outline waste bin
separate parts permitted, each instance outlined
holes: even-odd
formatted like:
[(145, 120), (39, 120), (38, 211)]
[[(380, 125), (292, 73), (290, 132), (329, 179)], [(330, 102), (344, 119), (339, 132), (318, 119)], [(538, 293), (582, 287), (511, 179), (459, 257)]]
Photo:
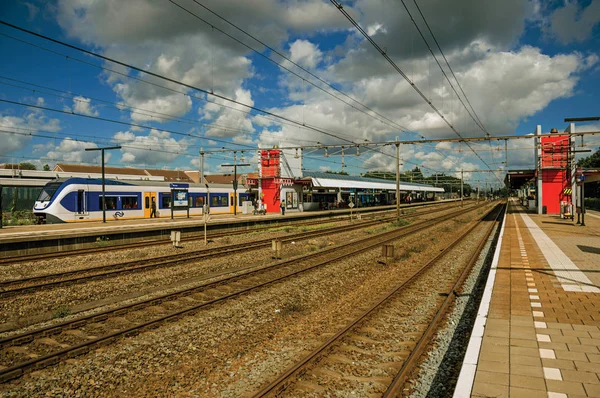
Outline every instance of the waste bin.
[(542, 206), (542, 214), (547, 214), (547, 206)]

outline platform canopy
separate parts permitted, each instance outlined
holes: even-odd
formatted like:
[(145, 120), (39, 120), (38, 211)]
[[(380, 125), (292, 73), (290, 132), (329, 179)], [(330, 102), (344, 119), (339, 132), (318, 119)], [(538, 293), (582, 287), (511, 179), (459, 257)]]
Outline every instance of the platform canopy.
[(519, 189), (528, 184), (534, 184), (535, 170), (525, 169), (527, 170), (511, 170), (507, 172), (504, 182), (506, 186), (510, 189)]
[[(395, 181), (379, 179), (354, 176), (338, 175), (335, 174), (311, 172), (306, 175), (303, 179), (311, 179), (313, 187), (318, 188), (331, 188), (354, 189), (370, 189), (395, 191), (396, 187)], [(444, 188), (423, 184), (419, 184), (404, 182), (400, 182), (400, 190), (404, 192), (444, 192)]]

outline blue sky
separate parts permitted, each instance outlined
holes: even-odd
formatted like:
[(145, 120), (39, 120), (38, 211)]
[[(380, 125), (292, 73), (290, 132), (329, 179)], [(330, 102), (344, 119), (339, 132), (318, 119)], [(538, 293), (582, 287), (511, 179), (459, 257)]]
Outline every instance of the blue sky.
[[(362, 148), (358, 157), (351, 143), (389, 141), (398, 136), (402, 139), (457, 137), (444, 122), (329, 1), (313, 0), (198, 1), (174, 0), (179, 5), (211, 24), (214, 28), (171, 3), (147, 0), (115, 1), (62, 0), (53, 2), (30, 0), (4, 3), (1, 20), (158, 74), (203, 90), (198, 91), (131, 70), (5, 26), (0, 26), (0, 48), (6, 61), (0, 64), (0, 101), (0, 120), (0, 163), (29, 161), (39, 165), (61, 163), (99, 164), (98, 155), (83, 148), (120, 144), (123, 148), (110, 154), (108, 164), (133, 167), (195, 169), (199, 168), (198, 150), (243, 149), (245, 160), (256, 164), (255, 149), (280, 144), (299, 146), (320, 144), (331, 146), (329, 153), (305, 151), (304, 169), (341, 171), (340, 145), (345, 145), (344, 170), (356, 175), (371, 170), (394, 170), (394, 147)], [(544, 131), (565, 129), (564, 117), (598, 116), (600, 99), (600, 0), (572, 1), (412, 0), (405, 2), (447, 74), (451, 75), (416, 8), (418, 4), (485, 130), (492, 135), (529, 134), (540, 124)], [(454, 94), (400, 1), (359, 0), (343, 2), (343, 6), (463, 136), (482, 136), (486, 133), (469, 117), (460, 100), (469, 108), (453, 79), (458, 95)], [(419, 165), (426, 174), (506, 168), (502, 143), (465, 144), (402, 145), (403, 171)], [(508, 145), (508, 168), (532, 168), (531, 142), (515, 140)], [(231, 151), (207, 156), (208, 173), (229, 172), (219, 166), (232, 160)], [(500, 171), (493, 173), (469, 172), (466, 177), (473, 183), (503, 179)], [(285, 56), (286, 60), (223, 21), (227, 20)], [(240, 104), (252, 106), (293, 121), (297, 124), (250, 110)], [(211, 91), (238, 104), (205, 94)], [(600, 131), (600, 124), (581, 127)], [(598, 140), (590, 137), (588, 144), (598, 145)], [(247, 45), (242, 46), (219, 29)]]

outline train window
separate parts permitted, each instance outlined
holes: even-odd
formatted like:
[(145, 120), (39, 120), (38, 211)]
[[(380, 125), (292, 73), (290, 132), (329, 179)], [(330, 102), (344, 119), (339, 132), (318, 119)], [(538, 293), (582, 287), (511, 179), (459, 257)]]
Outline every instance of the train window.
[(222, 196), (221, 199), (221, 206), (229, 206), (228, 196)]
[[(117, 197), (115, 196), (107, 196), (105, 197), (106, 209), (109, 210), (116, 209), (117, 207)], [(99, 199), (99, 208), (102, 209), (102, 196), (100, 196)]]
[(220, 206), (219, 203), (219, 196), (213, 195), (211, 198), (211, 206), (216, 207)]
[(145, 208), (148, 209), (150, 208), (150, 197), (146, 196), (148, 197), (145, 197)]
[(139, 209), (138, 202), (138, 198), (136, 197), (122, 197), (122, 209)]
[(47, 201), (51, 199), (54, 194), (62, 184), (62, 182), (57, 182), (55, 183), (50, 183), (46, 184), (40, 193), (37, 200), (40, 201)]
[(163, 195), (162, 198), (162, 208), (170, 208), (171, 202), (171, 197), (167, 195)]
[(195, 198), (195, 207), (203, 207), (205, 203), (205, 198), (202, 196), (198, 196), (196, 197)]

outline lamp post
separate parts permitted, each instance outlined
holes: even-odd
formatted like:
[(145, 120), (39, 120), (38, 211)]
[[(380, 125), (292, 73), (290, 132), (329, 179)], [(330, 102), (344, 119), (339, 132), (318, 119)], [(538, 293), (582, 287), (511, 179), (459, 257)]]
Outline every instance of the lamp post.
[(106, 223), (106, 214), (105, 191), (105, 158), (104, 156), (105, 150), (121, 149), (121, 146), (112, 146), (114, 147), (94, 148), (86, 148), (85, 151), (101, 151), (102, 171), (102, 201), (103, 219), (103, 223)]
[(221, 167), (234, 167), (234, 178), (233, 182), (234, 196), (234, 216), (238, 215), (237, 214), (237, 190), (238, 186), (237, 175), (237, 167), (250, 166), (252, 166), (250, 164), (246, 163), (241, 164), (237, 164), (236, 159), (236, 153), (234, 150), (234, 164), (222, 164)]

